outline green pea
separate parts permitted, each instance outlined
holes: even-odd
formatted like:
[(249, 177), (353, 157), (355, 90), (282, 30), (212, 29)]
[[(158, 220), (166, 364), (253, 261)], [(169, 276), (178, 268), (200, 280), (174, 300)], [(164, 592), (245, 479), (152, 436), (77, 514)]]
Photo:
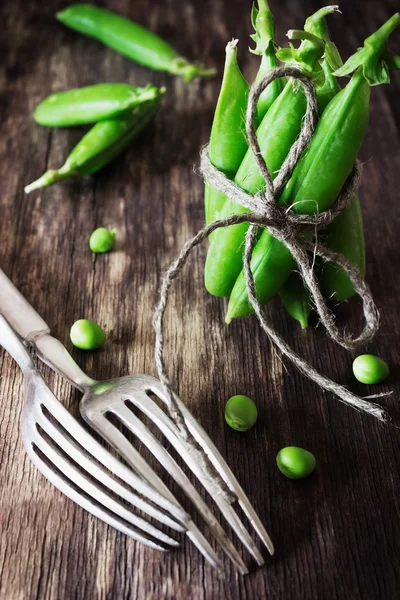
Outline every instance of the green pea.
[(382, 359), (376, 356), (368, 354), (357, 356), (353, 363), (353, 373), (357, 380), (365, 384), (375, 384), (383, 381), (389, 376), (389, 367)]
[(80, 319), (73, 324), (70, 331), (70, 338), (73, 345), (78, 348), (84, 350), (91, 350), (103, 346), (106, 340), (106, 335), (103, 329), (96, 323), (87, 319)]
[(110, 230), (102, 227), (93, 231), (90, 237), (89, 242), (89, 246), (93, 253), (103, 253), (108, 252), (114, 247), (116, 234), (115, 230)]
[(253, 400), (246, 396), (242, 395), (237, 395), (230, 398), (226, 404), (225, 409), (225, 420), (230, 427), (238, 431), (247, 431), (252, 428), (256, 421), (258, 416), (257, 408)]
[(283, 475), (290, 479), (299, 479), (304, 478), (311, 474), (314, 470), (316, 465), (316, 459), (312, 453), (302, 448), (294, 446), (288, 446), (280, 450), (277, 455), (276, 461), (279, 469)]

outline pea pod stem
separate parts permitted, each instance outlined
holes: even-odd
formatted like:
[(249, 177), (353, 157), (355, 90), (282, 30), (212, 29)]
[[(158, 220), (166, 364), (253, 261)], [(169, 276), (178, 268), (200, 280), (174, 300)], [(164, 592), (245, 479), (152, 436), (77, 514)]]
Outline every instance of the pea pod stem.
[(184, 57), (180, 56), (174, 48), (155, 34), (138, 24), (128, 19), (103, 8), (86, 4), (73, 4), (57, 14), (57, 19), (68, 27), (99, 41), (130, 59), (153, 70), (168, 72), (182, 77), (186, 83), (197, 77), (207, 77), (215, 74), (215, 70), (207, 68), (200, 64), (188, 62)]
[[(276, 56), (275, 29), (274, 17), (266, 0), (258, 0), (258, 10), (254, 5), (252, 12), (252, 22), (255, 32), (251, 37), (256, 44), (256, 47), (251, 52), (262, 57), (259, 69), (256, 76), (255, 82), (258, 82), (265, 77), (270, 70), (278, 66), (278, 61)], [(276, 79), (264, 90), (259, 99), (257, 105), (257, 121), (256, 125), (260, 124), (265, 115), (275, 100), (279, 96), (286, 82), (281, 79)]]
[(75, 176), (79, 175), (78, 171), (71, 168), (67, 162), (60, 169), (56, 170), (49, 170), (44, 173), (40, 178), (28, 185), (24, 189), (25, 193), (28, 194), (40, 188), (46, 187), (58, 183)]
[(253, 5), (251, 16), (252, 23), (255, 33), (250, 36), (256, 44), (255, 49), (250, 51), (255, 54), (262, 55), (269, 49), (271, 42), (274, 43), (275, 31), (275, 24), (274, 17), (267, 0), (257, 0), (258, 7)]
[(100, 122), (91, 128), (72, 151), (63, 166), (57, 170), (49, 170), (36, 181), (25, 187), (25, 192), (29, 193), (37, 189), (54, 184), (75, 176), (84, 176), (94, 173), (117, 157), (149, 123), (157, 112), (162, 93), (160, 89), (160, 96), (156, 100), (146, 102), (136, 107), (129, 116), (121, 117)]
[(305, 20), (304, 30), (317, 36), (325, 42), (324, 63), (329, 67), (330, 73), (342, 67), (343, 65), (341, 57), (335, 45), (330, 38), (328, 28), (325, 17), (334, 12), (341, 13), (338, 5), (331, 5), (333, 6), (324, 7)]
[(350, 57), (342, 67), (335, 71), (335, 75), (339, 77), (349, 75), (359, 69), (361, 69), (364, 77), (370, 86), (374, 86), (383, 83), (390, 83), (389, 69), (400, 69), (400, 58), (393, 55), (387, 50), (387, 42), (390, 35), (400, 24), (400, 13), (395, 13), (380, 29), (366, 39), (363, 46), (354, 55)]

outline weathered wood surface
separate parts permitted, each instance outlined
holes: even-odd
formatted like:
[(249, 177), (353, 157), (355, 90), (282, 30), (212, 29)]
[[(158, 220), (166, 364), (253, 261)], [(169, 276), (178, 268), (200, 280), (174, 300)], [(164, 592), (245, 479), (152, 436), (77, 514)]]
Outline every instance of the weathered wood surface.
[[(184, 539), (182, 549), (164, 556), (141, 547), (88, 515), (52, 487), (24, 455), (19, 432), (22, 395), (22, 375), (9, 357), (0, 352), (0, 500), (1, 504), (0, 595), (3, 600), (50, 599), (256, 599), (394, 599), (400, 586), (399, 532), (399, 431), (351, 410), (320, 391), (287, 365), (286, 370), (252, 318), (224, 326), (224, 302), (208, 296), (201, 285), (206, 246), (195, 252), (182, 279), (177, 284), (168, 317), (169, 364), (178, 390), (226, 457), (274, 537), (277, 555), (243, 579), (227, 564), (225, 576), (218, 576)], [(51, 326), (55, 334), (70, 348), (67, 331), (78, 317), (94, 318), (109, 332), (110, 342), (103, 351), (87, 354), (71, 350), (83, 368), (98, 379), (136, 372), (154, 373), (151, 315), (162, 274), (185, 240), (203, 224), (203, 184), (193, 169), (201, 145), (207, 140), (220, 79), (186, 86), (179, 80), (140, 68), (99, 44), (63, 28), (52, 16), (66, 3), (15, 0), (1, 5), (0, 138), (0, 265)], [(392, 85), (372, 90), (371, 127), (361, 155), (366, 162), (362, 191), (367, 243), (368, 278), (382, 313), (381, 332), (369, 349), (387, 359), (391, 366), (391, 379), (378, 390), (355, 384), (351, 374), (351, 355), (327, 341), (321, 327), (301, 332), (276, 301), (267, 309), (277, 328), (318, 368), (363, 394), (392, 388), (396, 393), (382, 401), (399, 421), (398, 397), (399, 375), (400, 213), (398, 203), (400, 180), (400, 74), (394, 74)], [(59, 167), (82, 132), (48, 130), (35, 125), (31, 116), (36, 103), (53, 91), (104, 81), (167, 84), (168, 95), (153, 127), (121, 158), (96, 176), (25, 195), (22, 188), (49, 167)], [(240, 38), (240, 59), (246, 76), (254, 77), (258, 60), (247, 52), (251, 1), (139, 1), (109, 0), (107, 6), (152, 27), (187, 55), (222, 69), (225, 43), (234, 36)], [(331, 31), (345, 57), (374, 29), (399, 8), (397, 0), (342, 2), (343, 15), (330, 18)], [(301, 444), (317, 454), (318, 471), (304, 483), (284, 480), (274, 465), (277, 449), (287, 444)], [(245, 436), (235, 433), (224, 424), (223, 407), (227, 397), (237, 392), (250, 394), (260, 407), (260, 423)], [(300, 27), (305, 17), (321, 5), (314, 0), (273, 2), (281, 42), (288, 27)], [(118, 232), (118, 251), (94, 258), (87, 246), (88, 234), (100, 224), (114, 226)], [(79, 396), (44, 368), (51, 387), (75, 414)], [(339, 313), (356, 327), (357, 302), (352, 302)]]

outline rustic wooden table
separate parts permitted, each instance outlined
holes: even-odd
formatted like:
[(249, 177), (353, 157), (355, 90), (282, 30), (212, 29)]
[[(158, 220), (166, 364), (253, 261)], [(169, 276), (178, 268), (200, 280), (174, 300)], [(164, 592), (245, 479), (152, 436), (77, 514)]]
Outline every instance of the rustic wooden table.
[[(227, 563), (224, 576), (215, 574), (185, 539), (180, 550), (162, 556), (130, 540), (88, 515), (51, 486), (26, 458), (18, 429), (22, 402), (22, 377), (9, 355), (0, 352), (0, 496), (1, 500), (0, 595), (3, 600), (50, 599), (256, 599), (393, 599), (400, 586), (399, 543), (399, 477), (400, 455), (399, 432), (340, 404), (279, 359), (252, 318), (224, 326), (224, 302), (207, 295), (201, 285), (206, 245), (195, 252), (182, 279), (176, 285), (167, 326), (170, 369), (177, 388), (228, 460), (272, 534), (277, 554), (242, 579)], [(112, 51), (59, 25), (53, 14), (66, 3), (15, 0), (1, 5), (0, 144), (0, 264), (89, 374), (101, 378), (139, 372), (155, 374), (151, 317), (162, 274), (181, 246), (203, 224), (203, 184), (193, 169), (201, 145), (208, 139), (220, 78), (185, 85), (182, 81), (138, 67)], [(399, 197), (400, 177), (400, 74), (393, 74), (393, 84), (372, 89), (371, 127), (361, 155), (366, 162), (361, 193), (367, 243), (368, 279), (382, 314), (381, 332), (369, 349), (388, 360), (392, 374), (386, 386), (366, 389), (351, 377), (352, 355), (328, 342), (322, 328), (314, 326), (303, 332), (287, 317), (278, 302), (272, 302), (267, 313), (288, 341), (319, 369), (362, 394), (391, 389), (396, 393), (382, 401), (399, 423), (398, 394), (400, 348), (398, 299), (400, 291)], [(49, 130), (35, 125), (31, 114), (39, 101), (53, 91), (104, 81), (165, 84), (169, 91), (155, 123), (124, 156), (95, 176), (25, 195), (22, 188), (49, 167), (58, 167), (82, 134), (76, 130)], [(240, 63), (250, 80), (255, 74), (258, 60), (247, 52), (251, 0), (153, 1), (110, 0), (106, 6), (132, 17), (160, 33), (188, 57), (200, 58), (222, 71), (225, 44), (231, 37), (240, 38)], [(330, 18), (331, 31), (345, 57), (372, 31), (399, 8), (397, 0), (342, 2), (343, 15)], [(305, 446), (317, 455), (317, 473), (300, 483), (284, 479), (274, 466), (277, 449), (290, 444)], [(245, 436), (229, 429), (223, 419), (225, 399), (238, 392), (253, 396), (261, 412), (257, 426)], [(110, 341), (103, 351), (86, 354), (70, 348), (69, 325), (82, 316), (95, 319), (108, 331)], [(317, 1), (273, 0), (280, 42), (289, 27), (301, 27), (305, 17), (322, 5)], [(119, 234), (116, 252), (94, 257), (86, 245), (91, 230), (100, 225), (114, 226)], [(45, 375), (57, 395), (76, 415), (79, 396), (45, 368)], [(359, 325), (357, 300), (339, 309), (339, 321)]]

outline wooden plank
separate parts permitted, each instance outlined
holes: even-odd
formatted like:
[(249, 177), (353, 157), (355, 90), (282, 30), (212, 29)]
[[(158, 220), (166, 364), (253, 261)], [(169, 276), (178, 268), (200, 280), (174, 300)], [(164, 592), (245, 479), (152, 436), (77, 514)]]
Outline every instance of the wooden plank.
[[(394, 598), (400, 583), (398, 554), (399, 526), (399, 445), (397, 431), (350, 410), (316, 388), (278, 358), (252, 318), (223, 325), (224, 302), (208, 296), (201, 285), (206, 245), (196, 251), (175, 289), (167, 319), (169, 363), (176, 387), (228, 460), (275, 540), (277, 555), (241, 579), (227, 563), (224, 577), (213, 572), (189, 543), (166, 556), (143, 548), (91, 517), (53, 488), (34, 468), (24, 454), (18, 428), (23, 394), (21, 376), (9, 357), (0, 353), (0, 518), (0, 597), (8, 600), (45, 599), (249, 599)], [(117, 54), (58, 25), (52, 15), (65, 4), (15, 1), (1, 4), (2, 39), (0, 153), (0, 264), (89, 374), (103, 379), (129, 373), (155, 373), (151, 317), (162, 275), (183, 244), (203, 223), (203, 185), (192, 166), (198, 163), (199, 148), (208, 139), (220, 78), (187, 86), (179, 80), (138, 67)], [(23, 187), (49, 167), (58, 167), (81, 135), (81, 130), (48, 130), (35, 125), (30, 117), (36, 104), (51, 92), (101, 81), (153, 82), (169, 88), (163, 107), (154, 124), (122, 158), (94, 177), (59, 185), (25, 197)], [(394, 73), (392, 85), (372, 90), (371, 127), (361, 156), (366, 163), (361, 194), (366, 229), (368, 277), (382, 315), (381, 332), (369, 349), (388, 360), (392, 376), (379, 390), (397, 389), (400, 353), (398, 303), (400, 289), (398, 192), (400, 167), (399, 75)], [(240, 62), (247, 77), (254, 77), (258, 60), (247, 52), (250, 4), (238, 0), (188, 3), (183, 0), (156, 2), (114, 0), (106, 5), (155, 29), (188, 56), (222, 68), (225, 44), (231, 37), (240, 38)], [(363, 394), (377, 391), (353, 383), (350, 354), (328, 342), (320, 326), (302, 333), (275, 300), (266, 310), (278, 329), (317, 368)], [(394, 0), (379, 3), (343, 2), (343, 15), (330, 18), (332, 34), (345, 57), (399, 7)], [(294, 483), (283, 478), (274, 465), (277, 450), (287, 444), (303, 445), (317, 454), (318, 470), (309, 480)], [(245, 436), (228, 429), (223, 420), (224, 402), (235, 392), (252, 396), (261, 410), (259, 424)], [(86, 354), (72, 349), (67, 336), (71, 323), (82, 317), (94, 318), (109, 331), (109, 344), (100, 352)], [(281, 44), (288, 27), (299, 27), (320, 2), (273, 1)], [(91, 230), (100, 225), (117, 228), (118, 248), (110, 255), (93, 257), (86, 244)], [(76, 415), (80, 395), (44, 368), (50, 387)], [(357, 301), (339, 309), (339, 318), (353, 328), (359, 324)], [(397, 393), (382, 401), (398, 420)]]

